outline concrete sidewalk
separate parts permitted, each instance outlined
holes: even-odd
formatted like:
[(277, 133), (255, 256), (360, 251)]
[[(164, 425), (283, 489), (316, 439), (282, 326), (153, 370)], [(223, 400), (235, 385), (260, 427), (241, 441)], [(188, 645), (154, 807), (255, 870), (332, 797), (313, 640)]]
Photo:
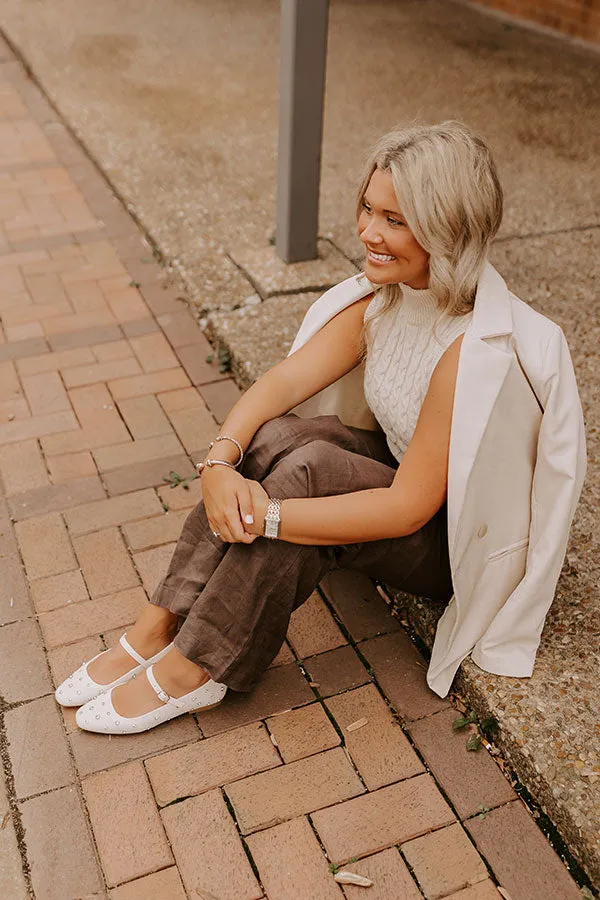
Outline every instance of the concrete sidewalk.
[(0, 796), (0, 895), (11, 900), (29, 896), (51, 900), (110, 897), (120, 900), (189, 898), (308, 900), (362, 897), (362, 888), (336, 885), (332, 871), (345, 867), (372, 878), (371, 900), (494, 900), (580, 899), (582, 894), (493, 756), (485, 749), (466, 751), (469, 730), (453, 730), (452, 723), (464, 709), (430, 693), (424, 680), (425, 663), (376, 591), (351, 578), (328, 579), (293, 617), (287, 642), (258, 689), (250, 697), (229, 695), (223, 705), (197, 718), (186, 716), (140, 737), (108, 738), (77, 731), (72, 713), (55, 706), (52, 689), (79, 662), (115, 642), (163, 573), (187, 512), (199, 499), (198, 481), (172, 489), (163, 479), (172, 471), (187, 477), (239, 393), (233, 381), (210, 357), (210, 346), (137, 227), (6, 47), (0, 47), (0, 418), (0, 473), (4, 490), (0, 515), (0, 691), (2, 698), (1, 748), (7, 797)]

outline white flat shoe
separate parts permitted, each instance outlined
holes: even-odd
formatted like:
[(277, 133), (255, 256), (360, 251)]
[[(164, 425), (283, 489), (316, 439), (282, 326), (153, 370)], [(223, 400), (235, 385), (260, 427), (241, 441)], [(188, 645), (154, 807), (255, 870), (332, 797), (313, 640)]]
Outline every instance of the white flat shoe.
[(124, 650), (139, 664), (119, 678), (108, 684), (101, 684), (93, 680), (88, 674), (87, 666), (104, 653), (109, 651), (103, 651), (85, 663), (59, 685), (55, 692), (55, 697), (58, 703), (63, 706), (74, 707), (80, 706), (113, 688), (126, 683), (144, 671), (150, 666), (160, 660), (173, 646), (173, 642), (151, 658), (145, 659), (131, 647), (124, 634), (120, 639), (120, 643)]
[(210, 680), (198, 688), (178, 698), (171, 697), (158, 685), (150, 665), (145, 671), (149, 682), (164, 705), (145, 714), (135, 717), (123, 717), (116, 712), (112, 700), (112, 690), (85, 704), (76, 712), (76, 722), (81, 729), (104, 734), (127, 734), (145, 732), (164, 722), (186, 713), (201, 709), (209, 709), (218, 705), (224, 697), (228, 686)]

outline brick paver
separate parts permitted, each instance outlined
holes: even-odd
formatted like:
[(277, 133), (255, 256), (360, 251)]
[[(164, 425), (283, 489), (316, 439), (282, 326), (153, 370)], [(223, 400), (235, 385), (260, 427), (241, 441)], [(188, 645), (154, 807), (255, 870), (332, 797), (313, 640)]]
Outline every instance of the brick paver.
[(288, 633), (288, 638), (294, 650), (300, 658), (312, 656), (339, 647), (347, 642), (319, 594), (315, 591), (305, 602), (302, 606), (292, 613)]
[(203, 734), (207, 736), (283, 712), (293, 707), (301, 706), (314, 700), (314, 694), (295, 663), (291, 663), (270, 669), (266, 672), (253, 692), (248, 695), (231, 693), (219, 707), (199, 714), (198, 719)]
[(59, 712), (52, 696), (47, 696), (11, 709), (5, 714), (5, 723), (8, 752), (11, 762), (16, 797), (22, 799), (72, 783), (74, 778), (65, 737), (62, 729)]
[(463, 730), (454, 730), (451, 723), (458, 717), (455, 710), (447, 709), (410, 725), (410, 732), (417, 746), (426, 758), (430, 768), (449, 797), (461, 819), (479, 813), (481, 805), (491, 808), (516, 798), (514, 790), (488, 753), (472, 753), (466, 749), (467, 736)]
[(73, 539), (73, 544), (89, 594), (94, 598), (136, 586), (139, 581), (122, 537), (117, 528), (111, 528), (83, 535)]
[(315, 703), (308, 706), (281, 714), (267, 719), (267, 725), (284, 762), (289, 762), (333, 748), (341, 743), (341, 738), (334, 727), (321, 704)]
[(142, 763), (134, 762), (107, 772), (102, 772), (83, 780), (83, 789), (99, 853), (108, 884), (112, 886), (160, 869), (173, 862), (172, 856)]
[(158, 805), (163, 806), (176, 800), (204, 792), (264, 770), (281, 765), (281, 761), (262, 722), (246, 726), (150, 759), (145, 763)]
[[(219, 708), (177, 719), (143, 735), (108, 738), (78, 730), (73, 709), (57, 710), (51, 690), (80, 663), (114, 644), (135, 618), (166, 571), (185, 518), (202, 497), (200, 480), (172, 489), (165, 480), (171, 470), (188, 478), (240, 393), (182, 299), (181, 289), (160, 267), (147, 240), (9, 50), (0, 44), (0, 148), (0, 687), (8, 798), (0, 804), (0, 894), (17, 898), (31, 889), (38, 900), (218, 897), (222, 900), (350, 900), (367, 895), (363, 888), (337, 885), (331, 869), (339, 865), (372, 878), (371, 900), (498, 900), (497, 881), (516, 900), (579, 896), (570, 875), (487, 751), (469, 754), (450, 724), (459, 711), (428, 690), (425, 663), (369, 579), (337, 571), (293, 615), (287, 641), (255, 690), (249, 695), (230, 692)], [(482, 804), (495, 808), (475, 816)]]
[(454, 815), (429, 774), (423, 774), (313, 813), (312, 821), (333, 863), (344, 863), (352, 858), (370, 854), (452, 822)]
[(66, 530), (64, 523), (57, 513), (39, 518), (33, 518), (17, 524), (15, 530), (20, 546), (27, 574), (32, 579), (64, 572), (77, 568), (77, 564)]
[(357, 687), (370, 681), (371, 677), (353, 647), (347, 645), (305, 660), (305, 666), (313, 682), (321, 695), (325, 697)]
[[(368, 897), (373, 900), (421, 900), (422, 896), (411, 875), (409, 870), (396, 848), (390, 848), (357, 861), (344, 865), (343, 869), (363, 876), (371, 880), (374, 885), (368, 889)], [(365, 888), (356, 886), (345, 885), (343, 889), (346, 900), (359, 900), (365, 896)]]
[(405, 843), (401, 846), (402, 854), (408, 862), (428, 900), (436, 900), (458, 890), (487, 879), (487, 870), (477, 851), (460, 824), (456, 823)]
[(113, 740), (102, 740), (101, 736), (82, 731), (76, 727), (69, 728), (71, 748), (79, 775), (83, 776), (104, 770), (129, 761), (148, 758), (155, 754), (198, 740), (199, 732), (193, 718), (188, 716), (180, 718), (170, 723), (136, 736), (125, 735)]
[(35, 607), (38, 612), (45, 612), (75, 602), (88, 599), (88, 592), (81, 571), (76, 569), (66, 572), (32, 580), (30, 585)]
[(145, 605), (146, 599), (143, 589), (134, 587), (90, 601), (84, 601), (41, 614), (39, 619), (46, 646), (49, 649), (73, 642), (85, 637), (99, 633), (105, 629), (112, 628), (132, 623)]
[(90, 833), (77, 789), (73, 787), (65, 787), (26, 801), (19, 806), (25, 831), (28, 857), (35, 896), (44, 900), (86, 897), (102, 890), (103, 882)]
[(253, 873), (239, 836), (220, 791), (214, 790), (163, 809), (161, 814), (176, 860), (182, 879), (190, 897), (217, 896), (223, 900), (259, 900), (263, 893)]
[(353, 691), (349, 691), (327, 700), (327, 707), (334, 717), (344, 735), (345, 744), (356, 767), (369, 789), (374, 790), (383, 786), (423, 772), (424, 766), (380, 695), (375, 685), (368, 685)]
[(404, 631), (400, 631), (361, 642), (360, 650), (373, 670), (376, 678), (397, 712), (407, 720), (418, 719), (450, 706), (450, 700), (441, 698), (429, 689), (425, 679), (426, 664)]
[(4, 783), (0, 781), (0, 815), (3, 825), (0, 831), (0, 896), (9, 897), (13, 900), (27, 900), (28, 896), (27, 887), (22, 870), (22, 862), (19, 850), (14, 826)]
[(334, 748), (320, 754), (296, 761), (279, 768), (255, 775), (229, 785), (226, 792), (233, 805), (241, 831), (245, 834), (288, 819), (326, 807), (362, 793), (364, 789), (355, 771), (341, 748)]
[[(50, 691), (51, 685), (42, 642), (37, 624), (32, 618), (4, 626), (0, 631), (0, 695), (9, 703), (34, 699)], [(19, 672), (19, 679), (15, 678), (15, 672)]]
[[(502, 896), (496, 888), (491, 880), (487, 880), (461, 890), (448, 896), (445, 900), (498, 900)], [(503, 896), (506, 898), (506, 891)]]
[(259, 871), (262, 882), (270, 900), (316, 900), (342, 900), (343, 895), (341, 889), (333, 879), (317, 839), (306, 818), (301, 817), (251, 835), (247, 839), (248, 846)]
[(160, 898), (160, 900), (186, 900), (186, 895), (177, 868), (173, 866), (168, 868), (125, 884), (109, 892), (110, 900), (148, 900), (148, 898)]
[(479, 851), (483, 852), (511, 896), (523, 894), (533, 900), (543, 900), (553, 895), (565, 900), (579, 900), (581, 895), (577, 887), (520, 800), (516, 800), (487, 813), (484, 817), (475, 817), (465, 823)]

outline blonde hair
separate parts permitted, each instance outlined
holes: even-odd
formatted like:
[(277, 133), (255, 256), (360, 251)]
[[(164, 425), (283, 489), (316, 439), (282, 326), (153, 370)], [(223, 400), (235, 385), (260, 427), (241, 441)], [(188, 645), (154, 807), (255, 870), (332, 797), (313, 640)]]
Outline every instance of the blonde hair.
[[(502, 223), (503, 195), (495, 164), (488, 146), (463, 123), (451, 120), (435, 125), (412, 126), (391, 131), (380, 138), (366, 161), (358, 190), (357, 218), (373, 172), (377, 169), (391, 173), (395, 194), (405, 220), (416, 240), (429, 255), (429, 288), (436, 297), (441, 315), (459, 316), (472, 310), (477, 286), (490, 244)], [(401, 285), (389, 284), (381, 287), (377, 312), (366, 321), (363, 335), (364, 357), (370, 344), (372, 323), (402, 298)]]

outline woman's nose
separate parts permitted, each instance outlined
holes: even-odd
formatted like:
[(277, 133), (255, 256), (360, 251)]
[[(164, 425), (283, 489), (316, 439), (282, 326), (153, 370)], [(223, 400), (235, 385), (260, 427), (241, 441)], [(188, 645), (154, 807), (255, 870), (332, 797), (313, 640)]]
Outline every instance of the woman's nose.
[(359, 238), (365, 243), (375, 244), (381, 242), (382, 239), (375, 222), (371, 219), (361, 233)]

